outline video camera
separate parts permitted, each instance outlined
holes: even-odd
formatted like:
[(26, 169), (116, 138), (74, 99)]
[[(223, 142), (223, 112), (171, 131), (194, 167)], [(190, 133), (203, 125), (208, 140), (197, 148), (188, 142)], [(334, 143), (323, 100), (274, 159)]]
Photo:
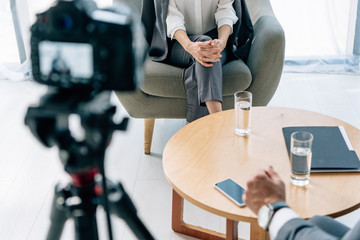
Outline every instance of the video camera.
[(143, 76), (143, 65), (145, 54), (144, 39), (139, 18), (127, 5), (118, 3), (107, 9), (98, 9), (94, 1), (88, 0), (76, 0), (72, 1), (58, 0), (54, 5), (46, 11), (37, 15), (37, 19), (31, 28), (31, 53), (33, 76), (36, 81), (43, 84), (65, 88), (104, 90), (116, 90), (121, 91), (134, 90)]
[[(141, 240), (154, 240), (152, 236), (138, 217), (134, 205), (120, 183), (115, 184), (106, 178), (104, 165), (105, 151), (111, 140), (113, 131), (118, 130), (126, 131), (128, 117), (124, 118), (121, 123), (113, 123), (116, 107), (110, 104), (111, 91), (105, 90), (128, 91), (135, 90), (143, 75), (143, 64), (146, 52), (144, 35), (141, 28), (140, 18), (128, 5), (119, 3), (108, 9), (98, 9), (93, 0), (57, 0), (54, 6), (42, 13), (37, 15), (37, 19), (31, 28), (31, 53), (33, 76), (37, 82), (51, 86), (46, 94), (42, 96), (37, 106), (30, 106), (25, 117), (25, 123), (37, 139), (47, 147), (58, 146), (60, 158), (66, 172), (70, 174), (72, 182), (63, 188), (59, 185), (56, 186), (50, 217), (51, 221), (47, 236), (47, 240), (59, 240), (68, 217), (74, 219), (76, 240), (99, 240), (96, 217), (96, 210), (99, 204), (105, 209), (109, 239), (113, 239), (110, 218), (110, 213), (122, 218), (137, 237)], [(70, 115), (76, 115), (80, 117), (82, 136), (75, 137), (70, 127)]]

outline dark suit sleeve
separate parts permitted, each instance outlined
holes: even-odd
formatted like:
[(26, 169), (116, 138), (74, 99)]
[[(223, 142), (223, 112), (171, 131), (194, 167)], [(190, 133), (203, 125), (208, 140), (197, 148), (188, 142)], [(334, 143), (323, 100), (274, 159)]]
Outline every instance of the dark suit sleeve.
[(245, 0), (235, 0), (233, 6), (235, 11), (238, 18), (238, 21), (234, 24), (233, 28), (233, 32), (230, 36), (228, 40), (227, 47), (231, 52), (232, 50), (233, 56), (237, 59), (242, 58), (245, 62), (248, 57), (253, 37), (253, 27), (247, 7)]
[(165, 60), (167, 56), (168, 50), (168, 39), (166, 33), (166, 19), (168, 8), (169, 0), (142, 0), (142, 8), (141, 19), (144, 26), (145, 30), (146, 39), (149, 45), (149, 56), (151, 56), (153, 61), (158, 61), (160, 62)]
[(299, 218), (296, 218), (289, 221), (282, 227), (278, 233), (278, 234), (275, 239), (278, 240), (302, 240), (306, 239), (327, 240), (334, 240), (339, 239), (325, 232), (319, 228), (313, 225), (307, 221), (303, 219)]
[(150, 0), (143, 0), (142, 3), (141, 16), (141, 20), (144, 26), (145, 31), (146, 39), (149, 45), (151, 43), (153, 32), (155, 21), (156, 19), (154, 7), (154, 1)]

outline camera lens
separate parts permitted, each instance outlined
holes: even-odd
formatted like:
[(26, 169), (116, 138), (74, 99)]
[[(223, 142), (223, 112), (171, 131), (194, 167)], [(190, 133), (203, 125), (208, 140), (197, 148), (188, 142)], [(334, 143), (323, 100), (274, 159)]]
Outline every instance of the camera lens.
[(67, 15), (61, 15), (63, 16), (59, 16), (56, 20), (56, 25), (59, 30), (67, 31), (71, 29), (72, 29), (73, 25), (73, 20), (71, 16)]

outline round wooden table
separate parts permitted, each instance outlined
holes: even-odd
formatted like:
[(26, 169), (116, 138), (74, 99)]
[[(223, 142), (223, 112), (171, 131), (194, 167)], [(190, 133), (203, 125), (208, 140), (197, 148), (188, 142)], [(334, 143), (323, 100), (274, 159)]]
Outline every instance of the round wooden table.
[[(338, 119), (318, 113), (296, 109), (272, 107), (253, 107), (252, 112), (252, 133), (246, 137), (237, 136), (234, 132), (234, 110), (225, 111), (202, 118), (186, 126), (177, 132), (168, 142), (163, 154), (163, 165), (167, 179), (173, 188), (172, 225), (174, 231), (179, 232), (202, 239), (237, 239), (237, 221), (249, 222), (251, 239), (263, 239), (267, 236), (257, 224), (257, 217), (247, 207), (241, 208), (237, 206), (217, 191), (214, 187), (214, 183), (230, 178), (245, 187), (247, 182), (259, 168), (266, 168), (271, 164), (279, 174), (286, 184), (286, 198), (289, 205), (303, 218), (309, 218), (315, 215), (324, 215), (336, 217), (346, 214), (360, 207), (360, 173), (311, 173), (310, 184), (306, 187), (295, 187), (290, 182), (290, 163), (282, 131), (282, 127), (295, 126), (344, 126), (355, 151), (360, 157), (360, 130), (349, 124)], [(227, 222), (226, 235), (185, 223), (182, 215), (184, 199), (207, 211), (226, 218)]]

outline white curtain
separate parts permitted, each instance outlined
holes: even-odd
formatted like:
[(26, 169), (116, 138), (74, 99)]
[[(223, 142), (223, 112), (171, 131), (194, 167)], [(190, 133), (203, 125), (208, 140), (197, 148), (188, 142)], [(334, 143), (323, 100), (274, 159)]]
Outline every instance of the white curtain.
[(360, 74), (360, 51), (358, 51), (360, 38), (360, 9), (358, 5), (359, 0), (277, 0), (271, 0), (274, 11), (284, 29), (286, 38), (286, 58), (284, 71), (291, 72), (308, 72), (331, 73)]
[(20, 81), (31, 77), (30, 66), (30, 62), (27, 56), (29, 52), (29, 48), (27, 43), (29, 40), (28, 27), (29, 17), (27, 9), (26, 2), (21, 0), (20, 1), (10, 0), (2, 0), (0, 4), (0, 53), (1, 51), (0, 60), (0, 77), (12, 80)]

